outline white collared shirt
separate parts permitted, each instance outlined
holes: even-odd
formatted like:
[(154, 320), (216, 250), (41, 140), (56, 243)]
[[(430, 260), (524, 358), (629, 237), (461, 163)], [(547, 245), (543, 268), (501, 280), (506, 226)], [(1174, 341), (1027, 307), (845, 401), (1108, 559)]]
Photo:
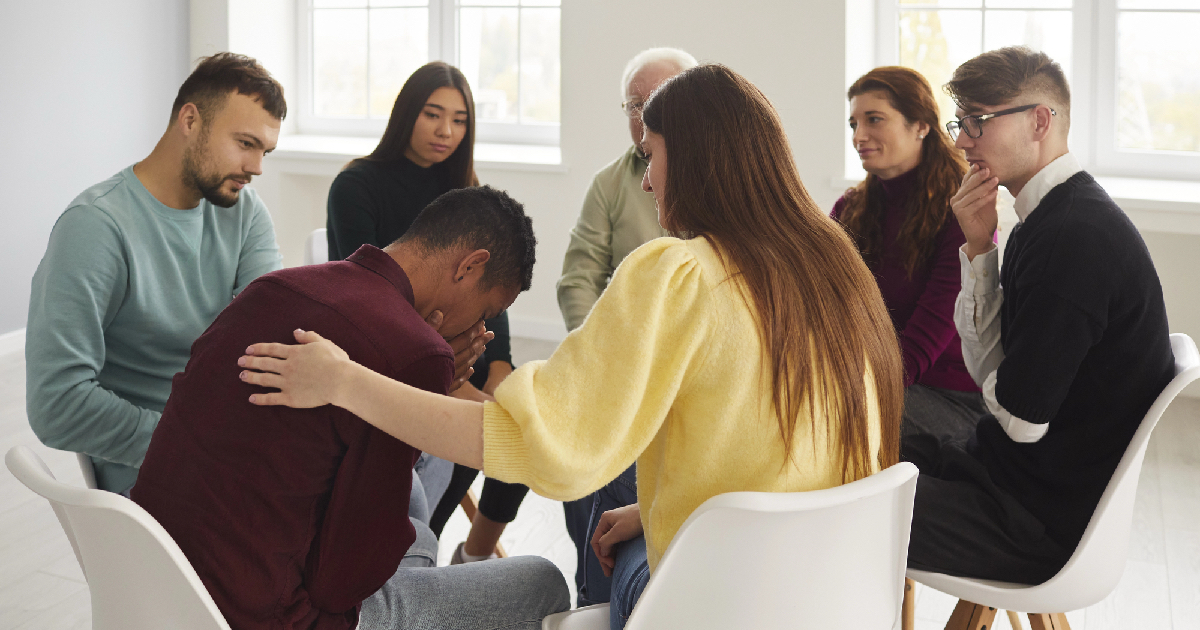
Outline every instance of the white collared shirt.
[[(998, 249), (993, 245), (988, 252), (976, 256), (974, 260), (968, 260), (964, 246), (960, 250), (962, 288), (955, 304), (954, 321), (962, 342), (963, 359), (971, 376), (982, 389), (983, 399), (988, 410), (998, 421), (1010, 438), (1017, 442), (1028, 443), (1039, 441), (1049, 428), (1049, 424), (1034, 424), (1014, 416), (1001, 406), (996, 398), (997, 369), (1004, 358), (1001, 336), (1000, 310), (1003, 303), (1003, 289), (1000, 284)], [(1051, 190), (1082, 170), (1076, 158), (1069, 153), (1065, 153), (1040, 170), (1022, 189), (1015, 199), (1014, 208), (1022, 224)]]

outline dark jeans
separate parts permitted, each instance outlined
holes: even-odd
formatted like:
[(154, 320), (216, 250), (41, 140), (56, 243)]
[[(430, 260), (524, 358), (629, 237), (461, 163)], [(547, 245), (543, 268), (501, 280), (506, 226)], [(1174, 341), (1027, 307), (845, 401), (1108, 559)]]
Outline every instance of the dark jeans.
[(579, 606), (610, 602), (610, 620), (612, 628), (623, 628), (649, 578), (649, 571), (644, 536), (616, 545), (616, 566), (611, 577), (606, 577), (590, 544), (591, 538), (603, 513), (609, 510), (637, 503), (636, 463), (606, 486), (577, 503), (590, 499), (591, 506), (586, 526), (583, 530), (576, 529), (582, 536), (578, 538), (572, 532), (572, 537), (580, 552), (577, 576)]
[(915, 385), (907, 388), (901, 435), (901, 459), (915, 464), (920, 470), (915, 499), (908, 562), (912, 568), (958, 576), (1028, 584), (1041, 584), (1059, 571), (1074, 550), (1046, 537), (1044, 524), (1026, 510), (1016, 498), (995, 484), (985, 466), (970, 454), (976, 423), (986, 413), (980, 395)]

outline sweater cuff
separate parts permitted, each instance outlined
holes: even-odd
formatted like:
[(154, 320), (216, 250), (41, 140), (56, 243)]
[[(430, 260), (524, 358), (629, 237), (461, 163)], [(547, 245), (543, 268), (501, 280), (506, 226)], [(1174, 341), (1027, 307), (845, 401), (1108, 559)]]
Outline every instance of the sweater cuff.
[(528, 448), (523, 439), (520, 427), (509, 412), (495, 402), (484, 402), (483, 434), (484, 441), (483, 464), (483, 473), (488, 477), (508, 483), (520, 483), (528, 485), (531, 474)]
[(996, 292), (1000, 285), (998, 248), (994, 245), (988, 252), (976, 256), (973, 260), (969, 260), (965, 251), (966, 245), (963, 245), (959, 250), (961, 273), (962, 292), (970, 295), (981, 296)]

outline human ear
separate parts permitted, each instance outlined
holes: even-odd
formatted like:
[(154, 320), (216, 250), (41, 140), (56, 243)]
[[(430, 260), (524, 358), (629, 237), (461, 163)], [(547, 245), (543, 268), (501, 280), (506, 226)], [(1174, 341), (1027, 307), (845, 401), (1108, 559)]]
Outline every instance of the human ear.
[(484, 249), (479, 249), (469, 253), (463, 257), (457, 267), (455, 275), (459, 282), (473, 275), (477, 276), (482, 275), (484, 265), (490, 258), (490, 252)]
[(185, 135), (190, 135), (198, 129), (198, 125), (202, 124), (202, 119), (197, 107), (194, 103), (188, 102), (181, 107), (176, 120)]
[(1048, 135), (1051, 129), (1054, 116), (1051, 112), (1051, 108), (1044, 105), (1040, 105), (1033, 110), (1034, 116), (1034, 134), (1036, 139), (1040, 141)]

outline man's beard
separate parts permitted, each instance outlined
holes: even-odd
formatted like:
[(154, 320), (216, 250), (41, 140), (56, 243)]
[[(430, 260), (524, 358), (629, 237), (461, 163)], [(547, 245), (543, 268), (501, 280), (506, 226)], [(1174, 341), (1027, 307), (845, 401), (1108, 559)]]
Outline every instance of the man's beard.
[(240, 191), (227, 192), (222, 189), (224, 182), (232, 177), (209, 171), (204, 168), (210, 161), (207, 154), (208, 140), (207, 130), (202, 136), (196, 144), (186, 149), (184, 154), (183, 169), (183, 175), (184, 183), (198, 190), (207, 201), (219, 207), (228, 208), (234, 206), (238, 201)]

